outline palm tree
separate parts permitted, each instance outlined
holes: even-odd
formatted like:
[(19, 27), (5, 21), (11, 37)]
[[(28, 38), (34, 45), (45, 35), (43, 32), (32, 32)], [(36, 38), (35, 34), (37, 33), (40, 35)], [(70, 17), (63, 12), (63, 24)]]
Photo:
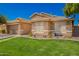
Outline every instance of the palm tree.
[(70, 18), (74, 19), (76, 18), (76, 14), (79, 14), (79, 3), (67, 3), (66, 5), (65, 3), (64, 12), (65, 16), (68, 17), (72, 17)]
[(65, 5), (64, 9), (64, 13), (66, 17), (68, 17), (74, 14), (74, 10), (73, 3), (69, 3)]
[(79, 3), (67, 3), (64, 8), (64, 13), (66, 17), (74, 16), (73, 17), (74, 19), (77, 13), (78, 15), (79, 11)]

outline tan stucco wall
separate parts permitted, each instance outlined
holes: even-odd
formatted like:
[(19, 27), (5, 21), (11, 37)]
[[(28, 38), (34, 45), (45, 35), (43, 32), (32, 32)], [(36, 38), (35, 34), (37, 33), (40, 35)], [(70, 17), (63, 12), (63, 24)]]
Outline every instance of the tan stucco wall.
[[(17, 34), (18, 33), (18, 27), (16, 27), (17, 25), (15, 24), (15, 25), (7, 25), (7, 32), (8, 34)], [(16, 27), (16, 28), (15, 27)], [(13, 30), (14, 29), (14, 30)]]
[[(24, 34), (28, 35), (31, 31), (31, 23), (29, 21), (25, 21), (25, 20), (21, 18), (17, 18), (14, 22), (10, 23), (9, 22), (7, 26), (8, 32), (9, 34), (13, 34), (13, 33), (16, 34)], [(16, 26), (17, 26), (17, 27), (16, 28)], [(12, 31), (12, 29), (13, 29), (13, 30)], [(16, 33), (14, 33), (14, 32), (15, 32)]]
[[(29, 34), (30, 31), (31, 31), (31, 24), (28, 23), (18, 23), (18, 25), (16, 24), (15, 25), (9, 25), (7, 26), (8, 28), (7, 29), (8, 29), (8, 32), (9, 34), (13, 34), (13, 31), (12, 28), (15, 30), (16, 33), (14, 33), (14, 34)], [(19, 26), (21, 27), (19, 28)], [(17, 27), (16, 26), (17, 26)], [(15, 27), (16, 27), (16, 28)]]
[[(55, 22), (55, 32), (59, 32), (63, 34), (63, 36), (68, 37), (72, 37), (72, 20), (71, 23), (68, 25), (66, 22), (68, 21), (64, 21), (62, 22)], [(71, 32), (70, 30), (71, 28)], [(59, 27), (59, 25), (60, 25), (60, 26)]]
[[(32, 35), (35, 36), (33, 35), (40, 37), (48, 37), (48, 33), (49, 29), (48, 31), (49, 25), (48, 27), (48, 22), (39, 22), (40, 24), (43, 23), (42, 27), (43, 25), (43, 29), (42, 31), (39, 27), (38, 25), (34, 25), (34, 24), (38, 24), (38, 22), (34, 22), (33, 24), (32, 22)], [(34, 28), (34, 27), (38, 27), (39, 29), (40, 30), (41, 30), (40, 32), (35, 29)]]
[(55, 28), (55, 32), (64, 33), (66, 33), (67, 29), (66, 31), (66, 22), (55, 22), (55, 26), (54, 24)]
[(23, 33), (21, 34), (29, 34), (31, 31), (31, 24), (27, 23), (21, 23), (20, 26), (21, 26), (21, 30), (23, 30)]

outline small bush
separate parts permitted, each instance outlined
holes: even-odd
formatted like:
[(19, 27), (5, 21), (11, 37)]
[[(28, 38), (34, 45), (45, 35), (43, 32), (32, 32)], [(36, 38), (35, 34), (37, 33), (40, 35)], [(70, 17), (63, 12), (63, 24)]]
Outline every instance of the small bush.
[(6, 31), (4, 30), (2, 30), (2, 33), (6, 33)]

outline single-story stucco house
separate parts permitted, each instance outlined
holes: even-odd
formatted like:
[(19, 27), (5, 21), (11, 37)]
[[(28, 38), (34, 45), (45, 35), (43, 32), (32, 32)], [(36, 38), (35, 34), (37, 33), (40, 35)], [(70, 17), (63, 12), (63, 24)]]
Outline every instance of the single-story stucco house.
[[(30, 15), (31, 20), (25, 20), (22, 18), (15, 18), (17, 19), (13, 21), (9, 21), (6, 26), (5, 28), (8, 35), (9, 34), (23, 35), (27, 35), (31, 34), (32, 37), (37, 38), (52, 38), (57, 36), (64, 37), (68, 37), (79, 36), (79, 26), (74, 26), (74, 19), (63, 17), (65, 16), (58, 16), (52, 15), (45, 13), (34, 13), (34, 15), (33, 13), (31, 17)], [(1, 29), (1, 25), (0, 27)]]
[(73, 27), (73, 19), (69, 19), (63, 16), (55, 16), (44, 13), (36, 13), (31, 16), (32, 20), (31, 18), (32, 26), (32, 36), (38, 38), (52, 38), (56, 36), (68, 37), (72, 37)]

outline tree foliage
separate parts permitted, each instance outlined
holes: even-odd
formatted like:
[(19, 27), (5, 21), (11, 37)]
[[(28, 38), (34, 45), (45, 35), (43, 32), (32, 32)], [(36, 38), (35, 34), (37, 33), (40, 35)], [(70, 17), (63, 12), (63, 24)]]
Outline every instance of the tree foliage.
[(5, 16), (1, 15), (0, 16), (0, 24), (6, 24), (7, 22), (7, 18)]
[(79, 13), (79, 3), (67, 3), (64, 8), (64, 12), (65, 16), (69, 17), (69, 16), (73, 15), (74, 17), (74, 15)]

